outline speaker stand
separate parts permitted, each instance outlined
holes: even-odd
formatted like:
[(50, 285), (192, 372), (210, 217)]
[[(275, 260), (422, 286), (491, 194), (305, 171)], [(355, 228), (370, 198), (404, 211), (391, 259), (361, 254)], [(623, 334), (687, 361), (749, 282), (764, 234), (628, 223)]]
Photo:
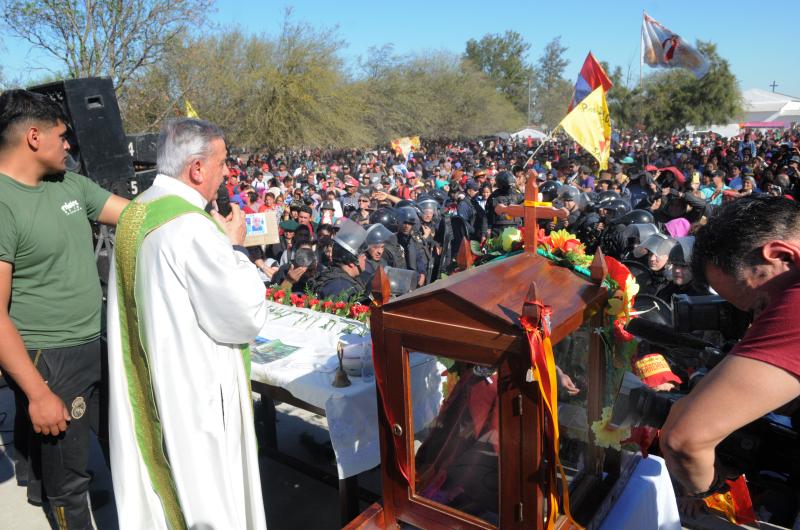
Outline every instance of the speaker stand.
[(110, 227), (104, 224), (100, 224), (99, 229), (99, 233), (97, 237), (97, 241), (95, 247), (95, 256), (97, 262), (101, 255), (110, 259), (114, 251), (114, 235), (111, 231)]

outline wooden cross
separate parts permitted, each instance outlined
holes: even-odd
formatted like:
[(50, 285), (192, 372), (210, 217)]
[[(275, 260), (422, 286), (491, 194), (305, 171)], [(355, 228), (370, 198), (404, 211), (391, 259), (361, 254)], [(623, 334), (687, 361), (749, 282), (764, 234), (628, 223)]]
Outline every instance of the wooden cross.
[(556, 208), (550, 202), (539, 202), (538, 186), (536, 182), (536, 172), (531, 170), (528, 174), (523, 204), (517, 205), (510, 205), (502, 208), (502, 213), (494, 211), (499, 214), (523, 218), (524, 234), (524, 252), (536, 253), (538, 244), (538, 219), (563, 219), (568, 217), (569, 211), (564, 208)]

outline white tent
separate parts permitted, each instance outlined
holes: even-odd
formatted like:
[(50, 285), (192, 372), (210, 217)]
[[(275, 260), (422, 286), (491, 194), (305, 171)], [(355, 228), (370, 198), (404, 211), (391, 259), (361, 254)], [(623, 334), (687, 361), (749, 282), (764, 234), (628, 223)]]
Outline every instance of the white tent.
[(512, 138), (521, 139), (530, 137), (537, 140), (543, 140), (549, 138), (546, 134), (542, 132), (532, 128), (526, 128), (511, 134)]

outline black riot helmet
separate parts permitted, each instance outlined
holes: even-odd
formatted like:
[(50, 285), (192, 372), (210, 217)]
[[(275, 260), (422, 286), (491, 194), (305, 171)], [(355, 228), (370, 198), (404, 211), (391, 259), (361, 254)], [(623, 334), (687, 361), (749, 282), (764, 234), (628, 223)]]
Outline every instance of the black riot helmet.
[(674, 265), (687, 266), (691, 266), (693, 248), (695, 240), (695, 236), (685, 236), (677, 238), (677, 244), (673, 246), (669, 253), (669, 262)]
[(621, 199), (620, 195), (617, 192), (608, 190), (610, 191), (605, 191), (598, 193), (594, 202), (602, 207), (603, 204), (610, 201), (615, 200)]
[(416, 205), (420, 211), (432, 210), (434, 214), (438, 213), (440, 206), (439, 201), (434, 197), (430, 195), (423, 195), (417, 200)]
[(387, 228), (391, 233), (397, 233), (399, 227), (399, 223), (397, 218), (396, 211), (392, 208), (384, 207), (378, 209), (371, 214), (369, 218), (370, 224), (380, 224)]
[(622, 224), (626, 226), (633, 224), (654, 224), (654, 218), (651, 212), (645, 210), (635, 209), (615, 219), (615, 223)]
[(339, 230), (333, 238), (333, 259), (334, 263), (353, 263), (358, 260), (359, 255), (363, 253), (366, 249), (366, 242), (367, 232), (361, 225), (349, 219), (342, 219)]
[(561, 187), (561, 183), (557, 181), (546, 181), (539, 187), (539, 191), (542, 195), (543, 201), (548, 202), (552, 202), (558, 195)]
[(495, 177), (495, 182), (498, 188), (504, 190), (510, 189), (515, 183), (515, 178), (511, 172), (507, 171), (500, 171)]
[(445, 203), (449, 198), (447, 193), (442, 189), (435, 189), (430, 192), (430, 196), (431, 196), (436, 200), (440, 207), (445, 205)]
[(562, 185), (558, 191), (558, 197), (563, 200), (566, 196), (570, 198), (574, 201), (577, 201), (581, 193), (579, 189), (574, 186), (570, 185)]
[(623, 216), (631, 211), (630, 205), (626, 201), (619, 199), (614, 199), (599, 203), (598, 207), (606, 211), (605, 218), (606, 222), (611, 222)]
[(390, 239), (394, 235), (386, 227), (379, 223), (377, 223), (370, 226), (367, 230), (367, 234), (365, 242), (368, 245), (374, 245), (384, 243)]
[(411, 224), (416, 225), (419, 221), (419, 216), (417, 210), (409, 206), (405, 206), (397, 209), (397, 218), (398, 224)]

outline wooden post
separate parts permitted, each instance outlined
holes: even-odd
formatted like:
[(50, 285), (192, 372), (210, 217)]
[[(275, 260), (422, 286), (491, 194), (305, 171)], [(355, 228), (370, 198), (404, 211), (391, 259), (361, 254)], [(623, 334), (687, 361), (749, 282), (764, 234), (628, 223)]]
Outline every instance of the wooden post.
[(379, 267), (375, 274), (371, 283), (372, 296), (373, 300), (373, 305), (380, 307), (388, 302), (391, 296), (391, 290), (387, 274), (383, 267)]
[(473, 265), (475, 258), (470, 246), (470, 242), (467, 238), (463, 238), (456, 258), (457, 268), (458, 271), (463, 271), (469, 269)]
[(539, 324), (541, 316), (541, 309), (539, 305), (534, 303), (538, 301), (537, 290), (535, 282), (531, 282), (524, 300), (521, 312), (521, 316), (527, 317), (531, 323)]
[(607, 268), (603, 254), (600, 248), (598, 248), (595, 253), (593, 260), (589, 268), (592, 280), (596, 283), (602, 283), (607, 274)]

